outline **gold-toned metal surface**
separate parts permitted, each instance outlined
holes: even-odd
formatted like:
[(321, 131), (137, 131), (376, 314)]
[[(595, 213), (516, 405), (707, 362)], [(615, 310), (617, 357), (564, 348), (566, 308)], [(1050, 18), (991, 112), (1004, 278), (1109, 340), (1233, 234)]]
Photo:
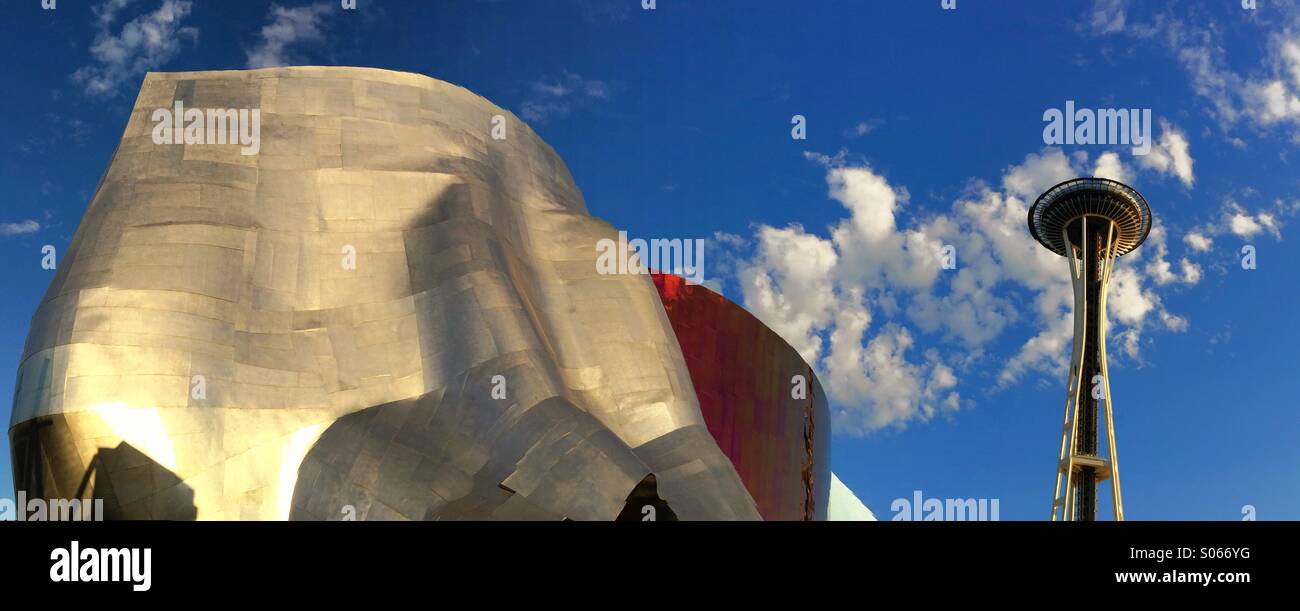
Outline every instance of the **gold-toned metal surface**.
[[(597, 274), (595, 242), (618, 232), (590, 214), (561, 159), (514, 115), (459, 87), (416, 74), (362, 68), (298, 67), (226, 72), (151, 73), (145, 79), (124, 135), (33, 321), (18, 377), (12, 428), (17, 488), (49, 497), (104, 497), (111, 517), (186, 519), (614, 519), (636, 486), (653, 472), (659, 495), (680, 519), (757, 519), (754, 502), (706, 429), (680, 350), (649, 277)], [(155, 113), (181, 102), (186, 109), (257, 109), (261, 122), (257, 155), (241, 154), (241, 144), (157, 144)]]

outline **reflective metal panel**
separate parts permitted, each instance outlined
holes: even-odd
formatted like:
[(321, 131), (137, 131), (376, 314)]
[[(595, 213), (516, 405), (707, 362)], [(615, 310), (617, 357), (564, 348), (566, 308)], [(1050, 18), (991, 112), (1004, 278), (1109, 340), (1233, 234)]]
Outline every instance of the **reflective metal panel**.
[(830, 435), (828, 406), (818, 378), (794, 348), (740, 306), (703, 286), (689, 284), (675, 275), (655, 275), (655, 281), (686, 360), (709, 432), (734, 464), (765, 520), (826, 520), (830, 485)]

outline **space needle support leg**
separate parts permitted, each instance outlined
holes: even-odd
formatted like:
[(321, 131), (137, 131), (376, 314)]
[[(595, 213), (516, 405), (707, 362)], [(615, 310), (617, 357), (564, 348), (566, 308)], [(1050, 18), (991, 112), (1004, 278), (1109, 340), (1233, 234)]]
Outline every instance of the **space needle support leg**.
[[(1087, 271), (1087, 262), (1080, 257), (1076, 257), (1072, 248), (1068, 256), (1075, 299), (1075, 338), (1067, 394), (1056, 480), (1056, 489), (1053, 496), (1052, 521), (1057, 520), (1059, 506), (1061, 519), (1067, 521), (1072, 520), (1074, 508), (1075, 484), (1073, 480), (1073, 458), (1078, 416), (1078, 397), (1082, 384), (1084, 342), (1079, 341), (1083, 336), (1083, 326), (1086, 312), (1080, 310), (1087, 307), (1084, 297), (1084, 275)], [(1070, 245), (1068, 230), (1064, 227), (1062, 231), (1065, 244)], [(1064, 496), (1061, 493), (1061, 481), (1063, 475), (1065, 482)]]
[(1106, 296), (1115, 259), (1113, 239), (1118, 229), (1112, 221), (1108, 234), (1105, 264), (1100, 301), (1099, 319), (1100, 323), (1099, 336), (1100, 364), (1105, 404), (1106, 433), (1108, 444), (1113, 510), (1116, 521), (1123, 521), (1123, 509), (1111, 399), (1107, 358), (1105, 350), (1105, 340), (1108, 323), (1106, 312)]

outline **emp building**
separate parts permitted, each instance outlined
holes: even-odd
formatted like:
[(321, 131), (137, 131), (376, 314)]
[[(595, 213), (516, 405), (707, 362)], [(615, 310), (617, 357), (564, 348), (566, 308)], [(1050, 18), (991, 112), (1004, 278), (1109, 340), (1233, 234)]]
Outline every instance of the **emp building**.
[[(1079, 178), (1056, 185), (1041, 195), (1028, 211), (1028, 230), (1043, 247), (1067, 259), (1074, 293), (1074, 319), (1073, 346), (1052, 509), (1052, 520), (1094, 521), (1097, 514), (1097, 489), (1100, 482), (1110, 481), (1114, 519), (1124, 520), (1105, 344), (1107, 328), (1106, 302), (1107, 290), (1115, 259), (1138, 248), (1153, 227), (1150, 206), (1136, 190), (1118, 181), (1098, 178)], [(1099, 445), (1099, 416), (1104, 413), (1105, 451)]]
[[(871, 515), (829, 472), (829, 417), (821, 386), (795, 350), (733, 303), (701, 287), (685, 287), (677, 277), (599, 273), (595, 245), (619, 232), (591, 214), (562, 159), (516, 116), (466, 89), (422, 75), (369, 68), (284, 67), (258, 70), (147, 74), (113, 157), (33, 318), (18, 373), (10, 432), (16, 488), (31, 498), (101, 499), (108, 519), (221, 520), (816, 520), (835, 516), (838, 497), (851, 517)], [(175, 108), (257, 112), (261, 144), (252, 152), (238, 144), (156, 138), (157, 116)], [(806, 376), (806, 393), (790, 392), (795, 376)]]

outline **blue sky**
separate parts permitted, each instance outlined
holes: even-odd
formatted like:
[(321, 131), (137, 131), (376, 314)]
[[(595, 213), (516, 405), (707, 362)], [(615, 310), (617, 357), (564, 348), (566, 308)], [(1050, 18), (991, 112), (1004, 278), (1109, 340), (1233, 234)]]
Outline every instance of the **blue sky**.
[[(632, 0), (382, 2), (361, 0), (352, 12), (334, 2), (60, 1), (52, 12), (26, 0), (6, 3), (0, 41), (7, 81), (0, 112), (11, 119), (0, 166), (0, 251), (9, 274), (0, 306), (0, 371), (16, 372), (28, 323), (51, 277), (39, 264), (43, 244), (65, 249), (119, 137), (144, 70), (210, 70), (281, 64), (358, 65), (420, 72), (464, 86), (519, 114), (564, 158), (594, 214), (639, 237), (708, 238), (708, 278), (816, 362), (836, 412), (833, 469), (884, 520), (894, 498), (998, 498), (1003, 519), (1046, 519), (1064, 397), (1066, 261), (1039, 252), (1024, 228), (1024, 205), (1058, 180), (1088, 173), (1121, 178), (1141, 191), (1154, 208), (1158, 230), (1138, 252), (1121, 260), (1112, 294), (1111, 368), (1127, 518), (1131, 519), (1240, 519), (1243, 505), (1254, 505), (1260, 519), (1300, 519), (1300, 376), (1295, 375), (1300, 328), (1291, 315), (1300, 288), (1295, 230), (1300, 192), (1291, 164), (1300, 162), (1300, 10), (1291, 3), (1261, 0), (1253, 11), (1233, 2), (959, 1), (956, 10), (941, 10), (939, 0), (766, 2), (658, 0), (653, 11)], [(1043, 113), (1069, 100), (1082, 108), (1151, 108), (1153, 151), (1136, 157), (1126, 145), (1045, 146)], [(955, 246), (958, 268), (938, 271), (917, 262), (943, 243)], [(1258, 268), (1245, 270), (1239, 262), (1243, 245), (1255, 247)], [(807, 139), (791, 138), (793, 115), (807, 118)], [(0, 491), (12, 489), (6, 439)], [(13, 374), (0, 375), (0, 392), (12, 396)]]

